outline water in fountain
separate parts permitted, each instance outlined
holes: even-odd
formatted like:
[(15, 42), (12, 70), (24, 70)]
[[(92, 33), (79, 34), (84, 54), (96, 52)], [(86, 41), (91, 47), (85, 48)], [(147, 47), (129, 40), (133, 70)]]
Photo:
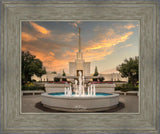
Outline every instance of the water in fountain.
[[(82, 72), (81, 71), (77, 72), (79, 73), (79, 77), (77, 82), (77, 80), (75, 80), (75, 86), (74, 84), (75, 92), (74, 96), (95, 96), (96, 95), (96, 91), (95, 86), (96, 85), (92, 84), (89, 86), (88, 86), (87, 90), (88, 88), (88, 92), (86, 95), (85, 90), (85, 80), (83, 75), (82, 77)], [(64, 93), (65, 91), (65, 96), (73, 96), (72, 92), (72, 88), (70, 83), (70, 86), (66, 88), (65, 86), (65, 90)], [(78, 80), (79, 82), (79, 86), (78, 84)]]

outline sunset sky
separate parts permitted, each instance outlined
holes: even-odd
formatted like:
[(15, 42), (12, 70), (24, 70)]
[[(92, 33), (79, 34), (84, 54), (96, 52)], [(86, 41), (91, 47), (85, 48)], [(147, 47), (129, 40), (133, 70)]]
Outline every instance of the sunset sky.
[(75, 61), (76, 57), (76, 53), (78, 50), (78, 34), (79, 26), (81, 29), (81, 41), (83, 56), (85, 60), (91, 62), (91, 73), (93, 73), (96, 65), (98, 68), (98, 73), (104, 73), (109, 71), (107, 70), (115, 70), (116, 66), (117, 66), (123, 62), (125, 58), (134, 57), (139, 55), (139, 38), (140, 28), (139, 21), (23, 21), (22, 24), (21, 36), (22, 38), (22, 51), (28, 51), (37, 58), (41, 60), (47, 71), (54, 71), (62, 73), (63, 68), (67, 74), (69, 70), (69, 62)]

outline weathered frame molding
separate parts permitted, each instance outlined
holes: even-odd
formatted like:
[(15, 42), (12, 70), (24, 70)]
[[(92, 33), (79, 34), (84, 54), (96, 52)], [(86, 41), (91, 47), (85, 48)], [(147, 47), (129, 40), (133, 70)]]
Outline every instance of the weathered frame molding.
[[(118, 133), (137, 133), (141, 132), (146, 133), (158, 133), (159, 127), (159, 74), (159, 65), (158, 61), (159, 57), (158, 14), (158, 1), (153, 1), (149, 2), (143, 1), (129, 1), (124, 3), (123, 1), (93, 1), (60, 1), (56, 0), (38, 1), (2, 0), (2, 32), (1, 36), (2, 41), (1, 45), (2, 53), (2, 59), (1, 80), (2, 85), (1, 92), (1, 110), (2, 132), (6, 132), (35, 133), (52, 133), (50, 132), (59, 133), (99, 133), (115, 132)], [(21, 78), (20, 74), (21, 60), (20, 24), (21, 20), (140, 20), (141, 25), (140, 28), (141, 31), (140, 36), (140, 91), (140, 109), (139, 113), (123, 114), (92, 113), (92, 114), (87, 113), (79, 114), (67, 113), (39, 114), (41, 113), (33, 114), (23, 114), (20, 109), (21, 101), (21, 94), (20, 90), (21, 86)]]

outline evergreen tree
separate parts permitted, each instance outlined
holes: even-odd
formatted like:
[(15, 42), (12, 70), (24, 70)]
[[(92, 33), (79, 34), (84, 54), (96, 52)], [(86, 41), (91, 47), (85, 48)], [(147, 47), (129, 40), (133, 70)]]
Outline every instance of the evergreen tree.
[[(95, 71), (93, 75), (94, 76), (98, 76), (99, 75), (98, 70), (96, 65), (95, 70)], [(93, 78), (93, 81), (98, 81), (98, 79), (97, 78)]]
[[(63, 72), (62, 76), (66, 76), (64, 69)], [(66, 78), (62, 78), (62, 81), (67, 81), (67, 79)]]
[(94, 75), (92, 76), (98, 76), (99, 75), (98, 70), (96, 65)]

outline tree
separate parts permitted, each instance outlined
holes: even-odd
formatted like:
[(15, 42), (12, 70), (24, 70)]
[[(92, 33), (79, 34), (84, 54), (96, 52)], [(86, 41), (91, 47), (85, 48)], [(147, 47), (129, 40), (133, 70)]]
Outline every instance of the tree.
[[(98, 70), (96, 65), (95, 70), (95, 71), (93, 75), (94, 76), (98, 76), (99, 75)], [(97, 78), (93, 78), (93, 81), (97, 81), (98, 79)]]
[(57, 73), (56, 71), (54, 71), (50, 73), (54, 74), (58, 74)]
[(99, 80), (101, 82), (105, 81), (104, 80), (104, 77), (100, 77)]
[(54, 77), (54, 82), (60, 82), (60, 78), (56, 77)]
[[(67, 79), (66, 78), (62, 78), (62, 81), (67, 81)], [(62, 76), (66, 76), (65, 71), (64, 73), (64, 69), (63, 72)]]
[(37, 56), (31, 55), (29, 51), (26, 52), (22, 51), (22, 75), (21, 73), (22, 77), (22, 84), (24, 84), (28, 82), (26, 81), (31, 81), (31, 78), (34, 74), (38, 76), (39, 77), (40, 77), (47, 72), (46, 71), (45, 67), (43, 67), (43, 65), (42, 60), (41, 62), (38, 58), (37, 60), (36, 57)]
[(135, 85), (136, 85), (136, 84), (138, 81), (139, 71), (138, 67), (139, 61), (139, 57), (136, 56), (135, 58), (131, 58), (127, 59), (124, 60), (124, 63), (123, 63), (116, 68), (121, 74), (121, 77), (128, 77), (129, 81), (130, 84)]

